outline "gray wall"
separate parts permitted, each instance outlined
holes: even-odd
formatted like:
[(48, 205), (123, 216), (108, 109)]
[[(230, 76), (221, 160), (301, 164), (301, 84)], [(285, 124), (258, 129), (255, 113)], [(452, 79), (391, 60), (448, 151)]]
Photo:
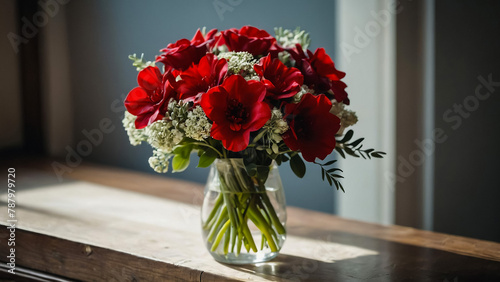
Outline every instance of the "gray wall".
[[(124, 167), (153, 173), (146, 162), (151, 154), (151, 147), (146, 144), (139, 147), (132, 147), (121, 125), (122, 111), (113, 110), (117, 105), (121, 105), (126, 93), (136, 85), (136, 72), (127, 57), (131, 53), (145, 53), (146, 58), (153, 59), (159, 49), (181, 38), (191, 38), (198, 27), (225, 29), (233, 27), (239, 28), (244, 25), (251, 25), (268, 30), (271, 34), (275, 25), (293, 29), (298, 26), (309, 31), (313, 40), (311, 48), (324, 47), (335, 59), (335, 16), (334, 1), (229, 1), (225, 0), (215, 1), (72, 1), (67, 5), (68, 36), (70, 52), (70, 67), (74, 114), (74, 128), (75, 144), (84, 139), (83, 130), (97, 129), (102, 118), (109, 118), (116, 128), (109, 134), (105, 135), (102, 144), (93, 148), (92, 152), (85, 160)], [(321, 181), (320, 172), (315, 166), (310, 166), (306, 178), (298, 181), (287, 165), (281, 168), (288, 204), (328, 212), (334, 212), (334, 194), (339, 193)], [(165, 175), (205, 183), (208, 170), (191, 167), (183, 173)], [(219, 16), (213, 3), (236, 4)]]
[[(487, 78), (491, 73), (493, 81), (500, 82), (500, 60), (499, 56), (500, 44), (500, 1), (453, 1), (436, 1), (436, 28), (435, 32), (436, 46), (435, 126), (444, 129), (448, 137), (444, 143), (437, 145), (435, 156), (435, 175), (434, 228), (437, 231), (491, 240), (500, 241), (500, 184), (498, 171), (500, 167), (500, 86), (495, 87), (493, 92), (486, 100), (476, 100), (475, 95), (476, 87), (481, 84), (477, 77)], [(463, 105), (465, 101), (463, 117), (454, 111), (454, 105)], [(488, 90), (484, 86), (480, 93), (487, 94)], [(479, 101), (476, 106), (473, 101)]]
[(16, 9), (16, 4), (14, 0), (6, 0), (0, 2), (0, 33), (2, 36), (2, 40), (0, 40), (0, 52), (2, 55), (2, 62), (0, 65), (0, 84), (1, 88), (0, 93), (2, 102), (0, 102), (0, 135), (0, 149), (4, 150), (15, 148), (20, 148), (23, 144), (23, 140), (21, 108), (21, 94), (19, 68), (19, 57), (7, 37), (10, 33), (18, 34), (18, 27)]

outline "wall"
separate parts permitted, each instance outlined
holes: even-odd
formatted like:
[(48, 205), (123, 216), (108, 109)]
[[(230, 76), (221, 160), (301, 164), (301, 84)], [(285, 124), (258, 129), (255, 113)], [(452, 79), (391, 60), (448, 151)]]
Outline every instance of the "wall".
[(424, 140), (424, 118), (434, 109), (424, 108), (424, 70), (426, 66), (425, 40), (426, 34), (424, 30), (425, 22), (425, 1), (405, 1), (403, 8), (397, 16), (397, 30), (396, 65), (397, 73), (396, 78), (397, 82), (396, 109), (396, 125), (397, 135), (396, 148), (397, 156), (395, 156), (396, 163), (395, 172), (396, 187), (395, 192), (395, 224), (421, 228), (428, 227), (424, 222), (424, 183), (427, 176), (423, 168), (433, 161), (434, 155), (429, 155), (418, 163), (414, 160), (419, 148), (415, 143), (416, 140)]
[(363, 143), (365, 149), (372, 148), (386, 152), (387, 156), (383, 159), (366, 160), (362, 158), (349, 157), (341, 162), (345, 177), (343, 184), (346, 189), (346, 193), (339, 196), (339, 215), (344, 217), (373, 222), (388, 224), (393, 223), (394, 195), (393, 183), (387, 180), (386, 173), (393, 171), (395, 128), (395, 73), (395, 34), (396, 6), (394, 1), (363, 1), (343, 0), (338, 2), (338, 16), (337, 21), (339, 33), (339, 39), (338, 68), (346, 72), (345, 80), (348, 86), (347, 90), (351, 101), (350, 108), (356, 112), (359, 118), (358, 123), (352, 127), (357, 138), (365, 137)]
[[(312, 40), (312, 48), (323, 47), (331, 54), (335, 54), (335, 6), (333, 1), (317, 1), (313, 2), (297, 1), (228, 1), (224, 0), (209, 1), (73, 1), (67, 4), (68, 38), (69, 39), (71, 84), (74, 115), (74, 146), (86, 138), (81, 131), (97, 129), (101, 120), (109, 118), (115, 130), (105, 135), (102, 143), (92, 148), (92, 152), (83, 161), (91, 161), (151, 172), (147, 162), (152, 150), (147, 144), (138, 147), (131, 147), (125, 132), (121, 127), (122, 109), (118, 109), (125, 96), (136, 84), (136, 72), (127, 57), (131, 53), (145, 53), (146, 58), (153, 59), (159, 49), (181, 38), (191, 38), (198, 27), (217, 28), (222, 29), (247, 25), (253, 25), (271, 32), (276, 25), (292, 29), (299, 26), (310, 32)], [(328, 212), (334, 212), (334, 189), (322, 182), (319, 168), (309, 165), (307, 177), (298, 181), (287, 165), (281, 169), (286, 192), (288, 204)], [(182, 173), (166, 175), (205, 183), (208, 170), (192, 167)], [(213, 3), (229, 7), (224, 13), (217, 12)]]
[(21, 97), (19, 60), (19, 56), (15, 51), (7, 37), (10, 32), (18, 34), (18, 20), (16, 10), (16, 0), (6, 0), (0, 2), (0, 33), (2, 36), (2, 40), (0, 40), (0, 54), (2, 54), (2, 62), (0, 65), (0, 83), (1, 89), (0, 93), (1, 97), (0, 110), (0, 133), (0, 150), (4, 150), (21, 147), (23, 134), (22, 135)]
[(71, 83), (71, 74), (69, 70), (70, 63), (69, 56), (68, 35), (66, 23), (66, 9), (61, 5), (53, 14), (48, 24), (40, 30), (40, 52), (44, 55), (40, 57), (41, 64), (41, 90), (42, 88), (44, 114), (43, 118), (44, 122), (46, 151), (49, 155), (54, 156), (64, 155), (66, 151), (65, 146), (73, 143), (73, 115), (74, 111), (73, 107)]
[[(500, 241), (500, 185), (498, 179), (500, 148), (500, 110), (500, 61), (499, 57), (500, 43), (499, 31), (500, 27), (500, 1), (467, 1), (436, 1), (436, 29), (435, 106), (435, 126), (446, 131), (447, 141), (437, 145), (435, 155), (434, 230), (449, 233), (496, 241)], [(487, 87), (482, 85), (480, 77), (487, 80), (490, 75), (497, 84), (488, 91)], [(483, 95), (487, 96), (490, 91), (490, 96), (481, 100), (476, 97)]]

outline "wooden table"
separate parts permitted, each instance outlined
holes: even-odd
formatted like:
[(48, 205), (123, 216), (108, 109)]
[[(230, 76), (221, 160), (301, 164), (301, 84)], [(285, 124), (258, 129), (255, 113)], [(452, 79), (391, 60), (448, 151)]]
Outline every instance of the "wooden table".
[[(52, 281), (78, 280), (89, 281), (166, 281), (179, 280), (202, 281), (239, 280), (268, 281), (495, 281), (500, 281), (500, 244), (496, 243), (396, 226), (385, 226), (344, 219), (336, 216), (288, 206), (288, 238), (279, 256), (271, 262), (240, 266), (224, 265), (213, 260), (203, 245), (199, 221), (199, 206), (202, 200), (202, 187), (197, 184), (170, 179), (165, 177), (94, 165), (80, 165), (63, 182), (58, 181), (47, 159), (33, 162), (26, 161), (16, 166), (16, 205), (17, 222), (15, 234), (16, 276), (9, 275), (5, 262), (0, 269), (0, 279)], [(3, 225), (0, 229), (0, 261), (5, 261), (10, 250), (6, 243), (11, 232)], [(7, 225), (6, 196), (6, 184), (0, 193), (0, 224)]]

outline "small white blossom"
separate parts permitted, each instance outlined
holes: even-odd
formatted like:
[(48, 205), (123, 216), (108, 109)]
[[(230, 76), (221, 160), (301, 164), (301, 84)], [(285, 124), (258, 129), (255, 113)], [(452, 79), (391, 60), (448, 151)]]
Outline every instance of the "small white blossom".
[(260, 77), (258, 76), (254, 73), (255, 74), (249, 75), (244, 76), (244, 78), (246, 81), (253, 80), (260, 81)]
[(153, 156), (149, 158), (148, 162), (152, 169), (153, 168), (155, 172), (160, 173), (166, 173), (168, 170), (169, 164), (169, 160), (171, 157), (171, 155), (167, 153), (163, 152), (159, 150), (154, 150), (153, 152)]
[(358, 118), (355, 112), (345, 108), (345, 106), (342, 102), (338, 102), (334, 99), (332, 102), (332, 107), (330, 111), (330, 113), (331, 113), (339, 117), (341, 121), (341, 127), (338, 132), (337, 135), (342, 135), (344, 130), (348, 127), (353, 125), (357, 123), (358, 119)]
[(279, 45), (286, 48), (293, 48), (296, 44), (300, 44), (304, 50), (308, 48), (311, 41), (309, 34), (302, 30), (298, 27), (294, 30), (284, 29), (282, 27), (278, 28), (275, 28), (275, 32), (276, 36), (275, 37)]
[(259, 79), (255, 72), (253, 67), (258, 61), (254, 59), (253, 55), (247, 52), (223, 52), (218, 55), (219, 59), (223, 58), (227, 60), (228, 66), (228, 74), (238, 74), (242, 76), (247, 80), (253, 79), (258, 80)]
[(171, 121), (174, 126), (175, 127), (179, 129), (183, 127), (188, 114), (188, 104), (181, 101), (176, 101), (172, 99), (169, 103), (167, 108), (167, 112), (164, 119), (169, 120)]
[(127, 111), (125, 111), (124, 117), (122, 121), (124, 127), (126, 131), (129, 138), (130, 143), (134, 146), (140, 145), (142, 141), (147, 141), (147, 136), (144, 129), (136, 129), (135, 124), (136, 116), (135, 116), (131, 114)]
[(275, 108), (272, 111), (272, 115), (270, 119), (266, 124), (265, 126), (271, 129), (272, 132), (277, 134), (281, 134), (285, 133), (288, 129), (289, 128), (287, 123), (283, 118), (282, 112), (279, 109)]
[(179, 141), (179, 137), (177, 132), (172, 124), (172, 122), (164, 119), (163, 120), (159, 120), (146, 127), (146, 133), (148, 136), (147, 140), (150, 145), (155, 148), (163, 151), (168, 153), (172, 152), (174, 146), (178, 144), (182, 139), (182, 137)]
[(139, 59), (135, 53), (133, 55), (129, 55), (129, 59), (133, 61), (132, 65), (135, 67), (137, 71), (140, 71), (144, 69), (149, 66), (155, 66), (155, 62), (153, 61), (145, 61), (143, 57), (144, 55), (145, 54), (141, 54), (141, 56)]
[(176, 101), (172, 99), (167, 106), (167, 111), (164, 118), (155, 122), (147, 127), (146, 128), (146, 133), (148, 137), (147, 141), (155, 148), (163, 151), (167, 153), (171, 153), (174, 147), (180, 143), (185, 136), (184, 132), (185, 122), (188, 116), (187, 103), (183, 103), (182, 101)]
[(189, 104), (179, 101), (171, 100), (168, 105), (166, 114), (164, 119), (156, 122), (150, 125), (146, 128), (147, 140), (154, 148), (159, 149), (167, 153), (171, 153), (174, 147), (180, 143), (185, 137), (191, 138), (200, 141), (209, 137), (212, 125), (210, 123), (202, 108), (198, 105), (190, 111), (188, 108)]
[(267, 137), (270, 142), (274, 144), (279, 143), (282, 139), (281, 135), (286, 132), (289, 128), (288, 124), (287, 123), (283, 118), (283, 116), (280, 110), (276, 108), (275, 107), (272, 111), (272, 115), (271, 117), (264, 126), (264, 128), (268, 130)]
[(185, 130), (186, 137), (194, 139), (200, 141), (209, 137), (210, 137), (210, 133), (212, 125), (209, 123), (208, 119), (203, 110), (200, 106), (196, 106), (192, 111), (188, 112), (188, 116), (185, 122), (185, 126), (184, 130)]
[[(288, 48), (294, 48), (297, 44), (301, 45), (303, 50), (307, 50), (311, 41), (308, 33), (298, 27), (294, 30), (283, 29), (282, 27), (278, 28), (275, 28), (276, 39), (278, 44), (283, 47)], [(289, 52), (278, 52), (278, 58), (286, 65), (290, 65), (291, 58)]]
[(173, 143), (177, 144), (181, 142), (184, 137), (184, 133), (181, 131), (177, 129), (173, 129), (172, 132), (173, 139)]
[(221, 46), (217, 46), (213, 48), (213, 52), (217, 55), (219, 55), (219, 54), (228, 52), (228, 49), (226, 45), (219, 45)]
[(309, 88), (308, 87), (307, 85), (303, 84), (300, 91), (292, 97), (292, 102), (294, 103), (299, 103), (303, 95), (307, 93), (314, 94), (314, 90)]

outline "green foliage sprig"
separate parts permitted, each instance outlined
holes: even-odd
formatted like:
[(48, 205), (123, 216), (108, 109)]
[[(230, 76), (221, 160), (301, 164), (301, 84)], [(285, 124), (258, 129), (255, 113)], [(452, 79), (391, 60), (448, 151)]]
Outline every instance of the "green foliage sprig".
[(347, 154), (354, 157), (361, 157), (365, 159), (378, 158), (382, 158), (387, 153), (380, 151), (375, 151), (375, 149), (363, 149), (363, 145), (361, 144), (364, 138), (360, 138), (352, 142), (348, 142), (352, 139), (354, 133), (353, 130), (349, 130), (340, 141), (338, 139), (335, 150), (339, 153), (341, 157), (345, 159)]
[(330, 186), (334, 184), (337, 190), (341, 189), (345, 194), (345, 191), (341, 183), (338, 179), (341, 178), (345, 178), (341, 175), (337, 173), (339, 173), (344, 172), (339, 168), (335, 167), (329, 168), (325, 168), (331, 166), (337, 162), (337, 160), (332, 160), (323, 164), (315, 162), (315, 163), (321, 167), (322, 180), (327, 180)]

